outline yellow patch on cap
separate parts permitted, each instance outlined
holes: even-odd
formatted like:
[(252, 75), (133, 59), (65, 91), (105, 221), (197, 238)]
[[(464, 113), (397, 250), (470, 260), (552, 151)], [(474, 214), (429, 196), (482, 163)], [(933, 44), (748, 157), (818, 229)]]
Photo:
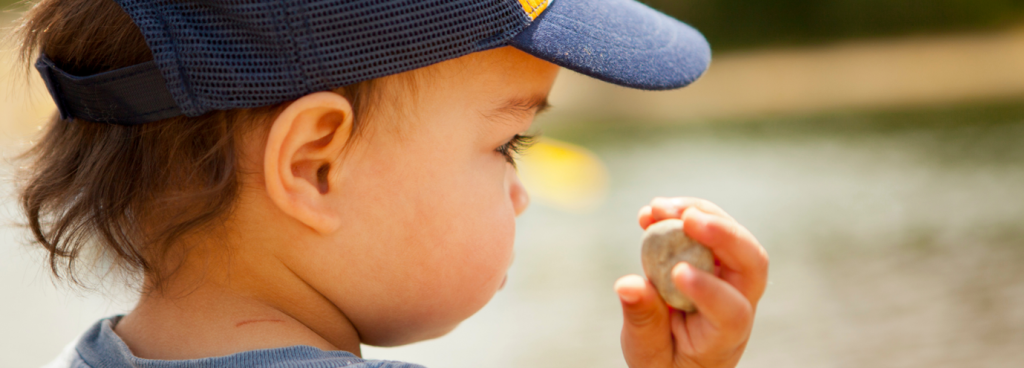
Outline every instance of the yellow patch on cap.
[(547, 7), (552, 0), (519, 0), (524, 10), (531, 19), (536, 19)]

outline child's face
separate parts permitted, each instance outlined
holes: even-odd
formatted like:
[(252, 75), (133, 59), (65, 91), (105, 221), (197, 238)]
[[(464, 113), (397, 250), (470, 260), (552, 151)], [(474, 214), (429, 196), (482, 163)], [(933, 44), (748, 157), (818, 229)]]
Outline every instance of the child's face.
[(338, 167), (332, 167), (332, 175), (339, 175), (338, 187), (330, 190), (337, 198), (336, 214), (341, 218), (341, 229), (306, 247), (296, 247), (294, 256), (304, 280), (338, 307), (356, 327), (364, 344), (394, 345), (440, 336), (480, 309), (503, 284), (506, 272), (512, 262), (515, 218), (528, 205), (528, 197), (513, 168), (498, 148), (529, 128), (538, 109), (543, 106), (559, 67), (508, 47), (473, 54), (421, 70), (415, 91), (398, 93), (404, 100), (386, 99), (364, 124), (365, 131), (348, 147)]

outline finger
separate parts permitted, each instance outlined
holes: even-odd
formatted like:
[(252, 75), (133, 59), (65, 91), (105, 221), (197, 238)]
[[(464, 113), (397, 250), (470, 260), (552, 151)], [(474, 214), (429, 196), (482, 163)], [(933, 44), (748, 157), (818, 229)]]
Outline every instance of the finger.
[(668, 308), (651, 284), (638, 275), (629, 275), (621, 278), (615, 283), (615, 291), (619, 296), (623, 311), (622, 348), (627, 362), (631, 367), (659, 365), (663, 362), (671, 359), (672, 345)]
[(650, 206), (652, 209), (651, 218), (651, 222), (654, 223), (668, 219), (679, 219), (686, 207), (684, 206), (680, 206), (681, 202), (669, 198), (657, 197), (651, 201)]
[[(696, 306), (699, 314), (698, 318), (702, 317), (718, 332), (718, 336), (725, 341), (739, 342), (745, 340), (749, 333), (753, 319), (753, 308), (749, 301), (733, 286), (718, 278), (708, 273), (695, 268), (684, 262), (673, 267), (672, 278), (678, 289), (689, 297)], [(677, 331), (673, 333), (693, 336), (697, 331)]]
[(638, 215), (638, 222), (642, 229), (646, 230), (650, 225), (654, 223), (652, 216), (652, 206), (645, 206), (641, 208), (641, 209)]
[(653, 199), (650, 205), (652, 209), (651, 219), (653, 223), (667, 219), (676, 219), (681, 218), (683, 212), (690, 208), (697, 208), (705, 212), (722, 216), (731, 219), (732, 217), (719, 207), (711, 202), (702, 199), (689, 197), (674, 197), (672, 198), (658, 197)]
[[(749, 333), (738, 340), (726, 340), (715, 330), (704, 327), (711, 325), (698, 314), (687, 315), (681, 312), (676, 312), (671, 315), (670, 321), (675, 339), (676, 359), (682, 363), (674, 366), (736, 367), (746, 344), (749, 340)], [(701, 362), (698, 364), (688, 357), (700, 357)]]
[(724, 268), (735, 273), (723, 272), (723, 278), (730, 282), (744, 294), (754, 306), (762, 295), (766, 287), (769, 262), (767, 253), (752, 234), (736, 221), (715, 215), (705, 213), (695, 208), (690, 208), (683, 215), (685, 233), (696, 241), (708, 247), (714, 254)]

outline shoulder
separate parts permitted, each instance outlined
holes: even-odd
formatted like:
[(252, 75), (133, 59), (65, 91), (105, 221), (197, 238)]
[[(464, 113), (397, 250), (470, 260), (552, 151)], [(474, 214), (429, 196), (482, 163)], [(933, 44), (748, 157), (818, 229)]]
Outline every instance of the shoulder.
[(180, 368), (193, 367), (236, 367), (259, 368), (332, 368), (340, 367), (359, 368), (423, 368), (422, 366), (403, 362), (380, 360), (365, 360), (346, 351), (326, 351), (310, 346), (294, 346), (271, 349), (253, 350), (225, 356), (190, 360), (160, 361), (145, 359), (134, 356), (125, 344), (113, 331), (113, 325), (117, 323), (120, 317), (112, 317), (98, 322), (76, 341), (68, 345), (54, 361), (43, 368), (142, 367)]

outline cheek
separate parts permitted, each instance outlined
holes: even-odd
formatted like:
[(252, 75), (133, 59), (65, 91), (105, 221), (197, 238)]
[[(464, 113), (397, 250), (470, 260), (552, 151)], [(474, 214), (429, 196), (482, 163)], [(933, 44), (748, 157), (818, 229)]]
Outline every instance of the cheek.
[(431, 281), (434, 285), (433, 295), (423, 295), (424, 298), (433, 298), (444, 307), (463, 306), (474, 311), (487, 302), (500, 285), (511, 260), (515, 228), (515, 215), (506, 191), (499, 183), (477, 183), (471, 177), (462, 181), (454, 180), (446, 185), (452, 189), (449, 195), (432, 197), (423, 212), (431, 212), (430, 216), (424, 216), (423, 226), (412, 241), (416, 243), (421, 257), (416, 267), (433, 276)]
[(378, 344), (391, 345), (440, 336), (483, 307), (500, 287), (512, 258), (515, 227), (515, 213), (501, 172), (487, 173), (491, 165), (474, 170), (453, 170), (438, 166), (412, 165), (403, 170), (392, 169), (403, 165), (367, 166), (367, 175), (381, 180), (365, 180), (357, 187), (344, 188), (354, 194), (346, 196), (340, 211), (345, 217), (345, 226), (335, 239), (337, 245), (329, 263), (346, 265), (344, 269), (334, 268), (330, 296), (357, 325), (362, 335)]

